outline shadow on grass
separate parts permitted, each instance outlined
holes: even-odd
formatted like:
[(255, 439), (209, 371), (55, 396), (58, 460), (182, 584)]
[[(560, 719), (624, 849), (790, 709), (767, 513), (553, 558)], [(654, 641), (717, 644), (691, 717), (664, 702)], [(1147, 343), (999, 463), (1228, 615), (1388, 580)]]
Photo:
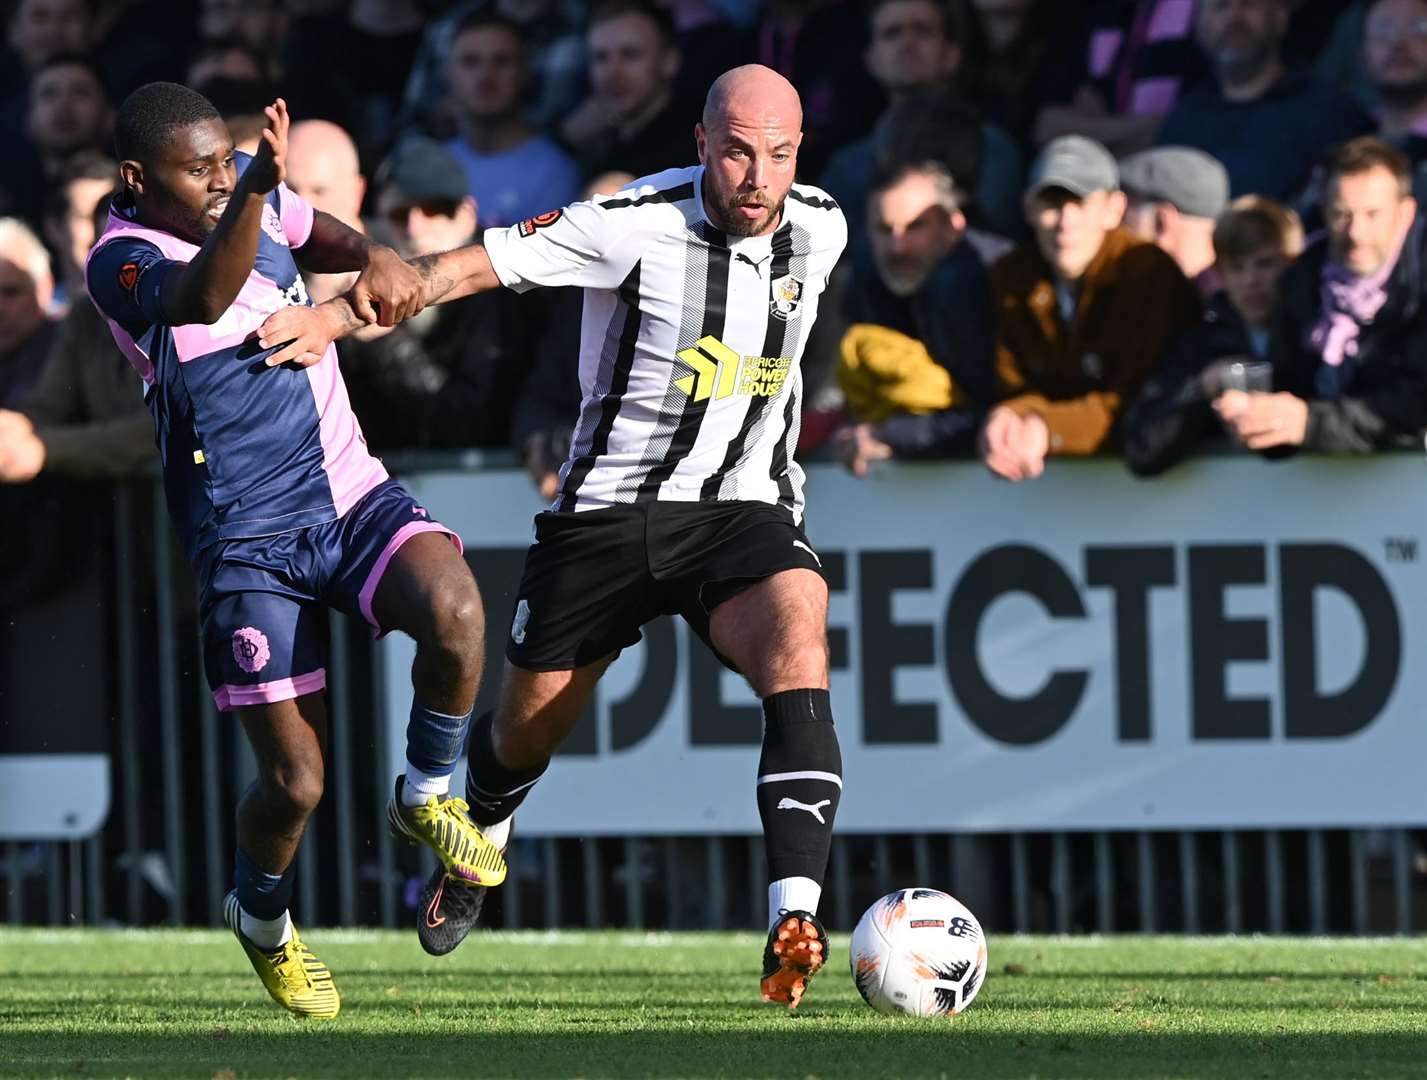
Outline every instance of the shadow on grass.
[(466, 1028), (448, 1033), (358, 1031), (340, 1021), (326, 1025), (293, 1023), (289, 1028), (234, 1032), (224, 1028), (183, 1036), (6, 1034), (0, 1076), (66, 1074), (84, 1076), (139, 1075), (147, 1077), (210, 1076), (228, 1068), (238, 1078), (274, 1076), (324, 1078), (399, 1076), (447, 1077), (518, 1076), (523, 1078), (766, 1077), (977, 1077), (988, 1080), (1046, 1076), (1126, 1080), (1159, 1077), (1373, 1077), (1421, 1077), (1427, 1036), (1406, 1034), (1312, 1035), (1063, 1034), (989, 1032), (947, 1023), (912, 1023), (843, 1030), (791, 1021), (785, 1028), (742, 1033), (660, 1029), (617, 1032), (559, 1031), (517, 1035)]

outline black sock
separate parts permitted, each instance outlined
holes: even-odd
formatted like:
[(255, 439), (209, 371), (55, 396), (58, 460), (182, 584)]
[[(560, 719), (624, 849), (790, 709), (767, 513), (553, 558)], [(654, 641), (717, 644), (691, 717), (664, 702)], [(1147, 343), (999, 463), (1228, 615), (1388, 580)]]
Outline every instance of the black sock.
[(835, 815), (840, 801), (842, 762), (832, 718), (829, 691), (820, 689), (799, 689), (773, 694), (764, 699), (765, 730), (758, 772), (757, 799), (764, 830), (770, 882), (790, 877), (806, 877), (821, 885), (826, 869)]
[(496, 825), (510, 817), (548, 767), (548, 760), (534, 767), (514, 771), (500, 763), (496, 756), (493, 743), (493, 713), (487, 712), (472, 723), (468, 746), (468, 764), (466, 782), (466, 799), (470, 807), (470, 817), (478, 826)]

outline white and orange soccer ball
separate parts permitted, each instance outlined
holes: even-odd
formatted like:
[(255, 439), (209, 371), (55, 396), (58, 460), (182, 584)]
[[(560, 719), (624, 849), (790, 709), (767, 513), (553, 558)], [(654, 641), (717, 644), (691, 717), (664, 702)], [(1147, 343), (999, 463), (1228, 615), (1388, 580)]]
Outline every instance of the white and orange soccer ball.
[(949, 1016), (965, 1011), (981, 988), (987, 971), (987, 950), (983, 930), (972, 912), (948, 893), (928, 888), (901, 889), (881, 898), (867, 909), (853, 932), (850, 953), (853, 978), (862, 997), (877, 1011), (921, 1016)]

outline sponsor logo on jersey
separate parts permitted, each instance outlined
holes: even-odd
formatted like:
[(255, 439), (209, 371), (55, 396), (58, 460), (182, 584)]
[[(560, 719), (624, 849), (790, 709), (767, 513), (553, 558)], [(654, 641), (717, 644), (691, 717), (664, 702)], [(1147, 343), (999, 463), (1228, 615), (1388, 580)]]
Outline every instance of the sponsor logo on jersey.
[(139, 274), (139, 267), (137, 263), (131, 261), (123, 264), (118, 270), (118, 283), (124, 291), (132, 293), (136, 286)]
[(527, 600), (522, 598), (518, 602), (511, 630), (511, 638), (516, 645), (523, 644), (530, 615), (530, 608)]
[(702, 337), (694, 346), (675, 354), (691, 372), (674, 380), (674, 385), (698, 402), (712, 398), (717, 401), (733, 395), (756, 397), (776, 397), (781, 391), (794, 361), (788, 357), (741, 356), (713, 335)]

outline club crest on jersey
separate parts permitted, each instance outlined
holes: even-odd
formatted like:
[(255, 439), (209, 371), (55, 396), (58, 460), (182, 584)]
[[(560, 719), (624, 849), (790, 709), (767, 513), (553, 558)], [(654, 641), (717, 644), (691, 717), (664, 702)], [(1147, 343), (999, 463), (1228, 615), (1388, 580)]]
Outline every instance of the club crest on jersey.
[(523, 238), (530, 238), (539, 229), (551, 226), (563, 216), (563, 210), (555, 209), (521, 221), (518, 226), (518, 233)]
[(265, 203), (261, 220), (262, 231), (267, 234), (270, 239), (283, 246), (289, 246), (279, 215), (270, 203)]
[(137, 262), (126, 262), (118, 270), (118, 281), (121, 288), (126, 292), (133, 293), (139, 274), (139, 268)]
[(804, 282), (790, 274), (775, 280), (771, 283), (772, 298), (769, 312), (775, 317), (786, 320), (796, 313), (801, 303)]

